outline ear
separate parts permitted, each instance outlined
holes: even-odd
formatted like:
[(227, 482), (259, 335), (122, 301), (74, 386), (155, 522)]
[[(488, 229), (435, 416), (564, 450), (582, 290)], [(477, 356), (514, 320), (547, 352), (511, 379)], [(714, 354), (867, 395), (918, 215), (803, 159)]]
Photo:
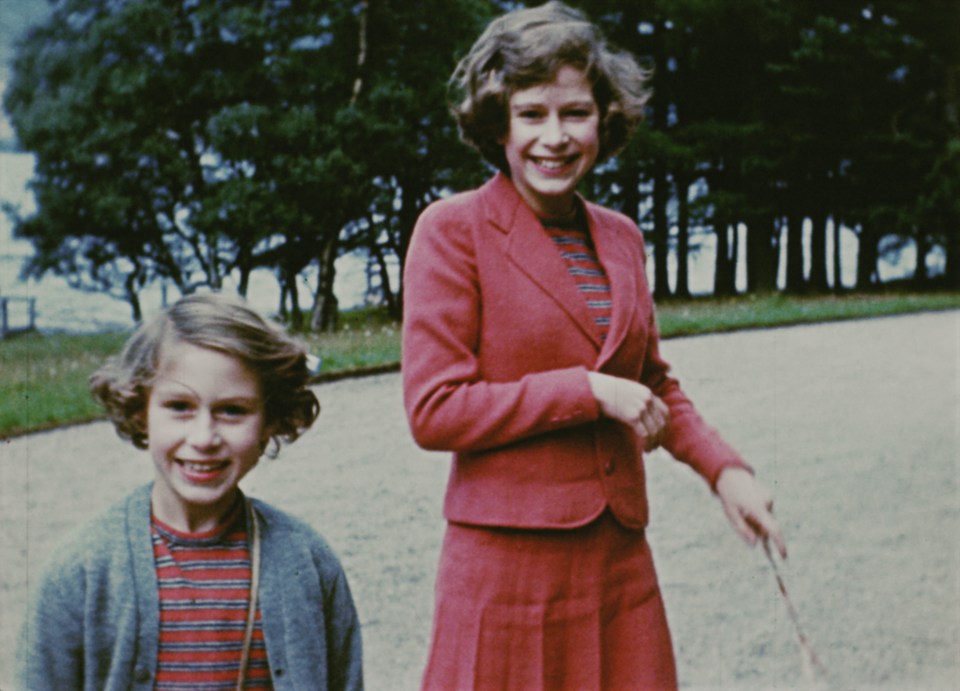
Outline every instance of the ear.
[(149, 442), (149, 432), (147, 422), (147, 415), (145, 407), (131, 416), (131, 421), (138, 437), (142, 440), (141, 448), (146, 449)]

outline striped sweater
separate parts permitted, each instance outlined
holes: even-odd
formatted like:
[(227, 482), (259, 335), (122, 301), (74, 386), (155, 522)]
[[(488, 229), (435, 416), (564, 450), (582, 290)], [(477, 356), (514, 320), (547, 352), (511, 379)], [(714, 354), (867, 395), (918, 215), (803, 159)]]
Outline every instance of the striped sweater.
[(584, 297), (602, 341), (606, 339), (609, 332), (612, 312), (612, 301), (610, 281), (593, 246), (582, 210), (578, 212), (573, 220), (565, 222), (552, 219), (541, 219), (544, 228), (557, 247), (580, 292)]
[[(43, 573), (33, 578), (25, 622), (19, 639), (14, 687), (36, 691), (154, 691), (158, 670), (160, 617), (159, 594), (150, 515), (150, 485), (146, 485), (67, 536), (54, 552)], [(312, 528), (266, 503), (253, 499), (254, 513), (262, 534), (260, 605), (273, 686), (278, 691), (358, 691), (363, 688), (360, 629), (346, 577), (334, 553)]]
[[(156, 691), (180, 691), (187, 689), (210, 691), (236, 688), (250, 595), (251, 563), (244, 512), (240, 501), (222, 526), (203, 534), (184, 534), (152, 517), (152, 533), (160, 602), (160, 623)], [(245, 689), (272, 689), (262, 625), (262, 615), (258, 607), (245, 683)]]

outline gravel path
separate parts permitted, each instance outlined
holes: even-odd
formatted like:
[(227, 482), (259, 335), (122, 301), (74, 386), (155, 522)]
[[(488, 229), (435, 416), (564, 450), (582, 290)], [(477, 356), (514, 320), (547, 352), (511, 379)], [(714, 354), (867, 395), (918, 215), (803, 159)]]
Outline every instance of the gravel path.
[[(805, 631), (828, 671), (831, 689), (959, 689), (960, 677), (960, 311), (947, 312), (673, 340), (663, 343), (663, 352), (703, 414), (739, 448), (774, 490), (791, 557), (781, 570)], [(315, 428), (274, 461), (266, 461), (243, 483), (246, 490), (308, 520), (327, 537), (345, 563), (364, 626), (368, 688), (375, 690), (416, 689), (429, 635), (434, 568), (443, 527), (439, 510), (447, 469), (446, 454), (423, 453), (411, 442), (402, 411), (399, 375), (390, 374), (318, 386), (324, 410)], [(648, 458), (653, 527), (649, 530), (673, 632), (683, 689), (802, 689), (801, 661), (791, 624), (762, 551), (749, 551), (726, 526), (719, 506), (690, 471), (660, 452)], [(150, 460), (116, 439), (105, 422), (0, 442), (0, 687), (7, 688), (27, 584), (61, 533), (150, 477)]]

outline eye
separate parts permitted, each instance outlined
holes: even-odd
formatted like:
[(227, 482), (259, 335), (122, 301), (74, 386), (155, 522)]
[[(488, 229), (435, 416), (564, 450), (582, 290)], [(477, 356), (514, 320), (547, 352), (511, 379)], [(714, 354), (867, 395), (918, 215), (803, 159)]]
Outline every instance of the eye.
[(189, 401), (181, 399), (169, 399), (162, 402), (162, 407), (175, 413), (185, 413), (191, 411), (193, 406)]
[(524, 108), (516, 112), (516, 116), (521, 119), (526, 120), (535, 120), (540, 119), (544, 116), (541, 110), (530, 108)]
[(594, 110), (592, 108), (584, 107), (578, 107), (576, 108), (572, 108), (566, 111), (566, 116), (570, 118), (580, 120), (589, 118), (594, 114)]
[(225, 418), (239, 418), (250, 414), (250, 410), (247, 406), (239, 404), (227, 404), (222, 406), (218, 409), (218, 413)]

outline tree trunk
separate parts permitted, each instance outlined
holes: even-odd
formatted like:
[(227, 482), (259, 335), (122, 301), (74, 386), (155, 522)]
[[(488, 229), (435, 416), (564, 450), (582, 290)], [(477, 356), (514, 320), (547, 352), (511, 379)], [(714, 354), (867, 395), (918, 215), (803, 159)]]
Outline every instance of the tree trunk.
[[(671, 294), (668, 271), (669, 227), (667, 208), (670, 198), (667, 163), (664, 157), (664, 152), (659, 152), (652, 163), (653, 188), (652, 209), (654, 226), (653, 230), (654, 242), (654, 298), (666, 298)], [(668, 131), (668, 107), (671, 99), (668, 72), (664, 69), (657, 69), (654, 73), (652, 86), (657, 95), (652, 112), (652, 123), (653, 129), (665, 135)], [(655, 22), (652, 47), (654, 64), (658, 66), (665, 65), (667, 56), (666, 35), (670, 23), (658, 12)], [(635, 3), (625, 3), (637, 10)]]
[(136, 287), (137, 277), (136, 273), (127, 274), (125, 281), (125, 291), (126, 300), (130, 306), (132, 320), (137, 324), (141, 324), (143, 316), (141, 304), (138, 292)]
[(335, 331), (338, 324), (338, 302), (334, 292), (335, 264), (339, 242), (339, 236), (331, 233), (323, 242), (318, 260), (318, 280), (314, 303), (311, 315), (310, 327), (312, 331), (327, 333)]
[(948, 288), (956, 290), (960, 290), (960, 228), (954, 228), (946, 234), (945, 247), (946, 256), (945, 261), (945, 281)]
[(922, 231), (918, 231), (915, 236), (916, 250), (916, 266), (912, 281), (915, 287), (921, 290), (929, 288), (929, 278), (926, 265), (926, 259), (930, 250), (931, 244), (928, 235)]
[(785, 293), (800, 293), (805, 289), (803, 243), (803, 214), (794, 210), (788, 217), (786, 271)]
[(862, 225), (858, 236), (857, 279), (856, 288), (860, 290), (868, 290), (876, 286), (878, 282), (877, 266), (878, 260), (878, 239), (871, 226)]
[[(416, 177), (398, 179), (398, 185), (401, 190), (401, 206), (398, 212), (399, 231), (396, 235), (396, 240), (392, 249), (397, 254), (399, 274), (395, 302), (396, 318), (401, 317), (403, 309), (403, 279), (407, 252), (414, 228), (419, 215), (426, 203), (429, 186), (425, 186), (421, 178)], [(389, 235), (394, 238), (394, 231), (388, 230)]]
[(678, 206), (677, 217), (678, 234), (676, 251), (677, 257), (677, 273), (675, 291), (676, 296), (686, 298), (690, 296), (689, 281), (689, 221), (690, 217), (689, 202), (689, 191), (692, 176), (687, 173), (682, 173), (675, 176), (676, 193)]
[(718, 296), (727, 296), (735, 294), (735, 278), (734, 263), (731, 257), (730, 225), (726, 216), (719, 216), (714, 219), (714, 231), (716, 239), (716, 251), (713, 295)]
[(297, 271), (281, 268), (279, 278), (281, 288), (280, 309), (281, 316), (289, 325), (292, 331), (301, 331), (303, 323), (303, 317), (299, 301), (299, 291), (297, 283)]
[(842, 224), (840, 220), (835, 218), (833, 224), (833, 274), (834, 278), (833, 285), (833, 291), (838, 294), (844, 290), (843, 281), (841, 247), (842, 235), (841, 228)]
[(381, 284), (381, 294), (391, 317), (398, 320), (401, 316), (399, 306), (391, 286), (388, 268), (384, 254), (381, 247), (375, 244), (372, 248), (378, 267)]
[(653, 163), (654, 179), (653, 199), (654, 239), (654, 298), (668, 298), (671, 293), (669, 284), (668, 267), (669, 237), (669, 225), (667, 213), (667, 207), (670, 196), (667, 177), (666, 162), (659, 158)]
[(250, 263), (246, 261), (240, 264), (239, 269), (238, 294), (246, 299), (249, 289), (249, 282), (251, 271)]
[[(219, 237), (217, 233), (211, 233), (205, 238), (207, 255), (206, 268), (206, 273), (208, 285), (212, 290), (217, 291), (221, 290), (223, 278), (220, 258), (218, 253)], [(203, 254), (203, 249), (198, 247), (197, 252), (198, 257)]]
[(820, 293), (825, 293), (829, 291), (829, 286), (827, 278), (828, 259), (827, 248), (827, 222), (828, 218), (826, 212), (817, 210), (811, 218), (812, 231), (811, 236), (811, 266), (809, 284), (813, 291)]
[(746, 240), (746, 263), (747, 293), (762, 292), (773, 292), (776, 288), (776, 267), (777, 256), (774, 250), (776, 245), (773, 234), (775, 229), (775, 222), (770, 217), (755, 216), (747, 221)]

